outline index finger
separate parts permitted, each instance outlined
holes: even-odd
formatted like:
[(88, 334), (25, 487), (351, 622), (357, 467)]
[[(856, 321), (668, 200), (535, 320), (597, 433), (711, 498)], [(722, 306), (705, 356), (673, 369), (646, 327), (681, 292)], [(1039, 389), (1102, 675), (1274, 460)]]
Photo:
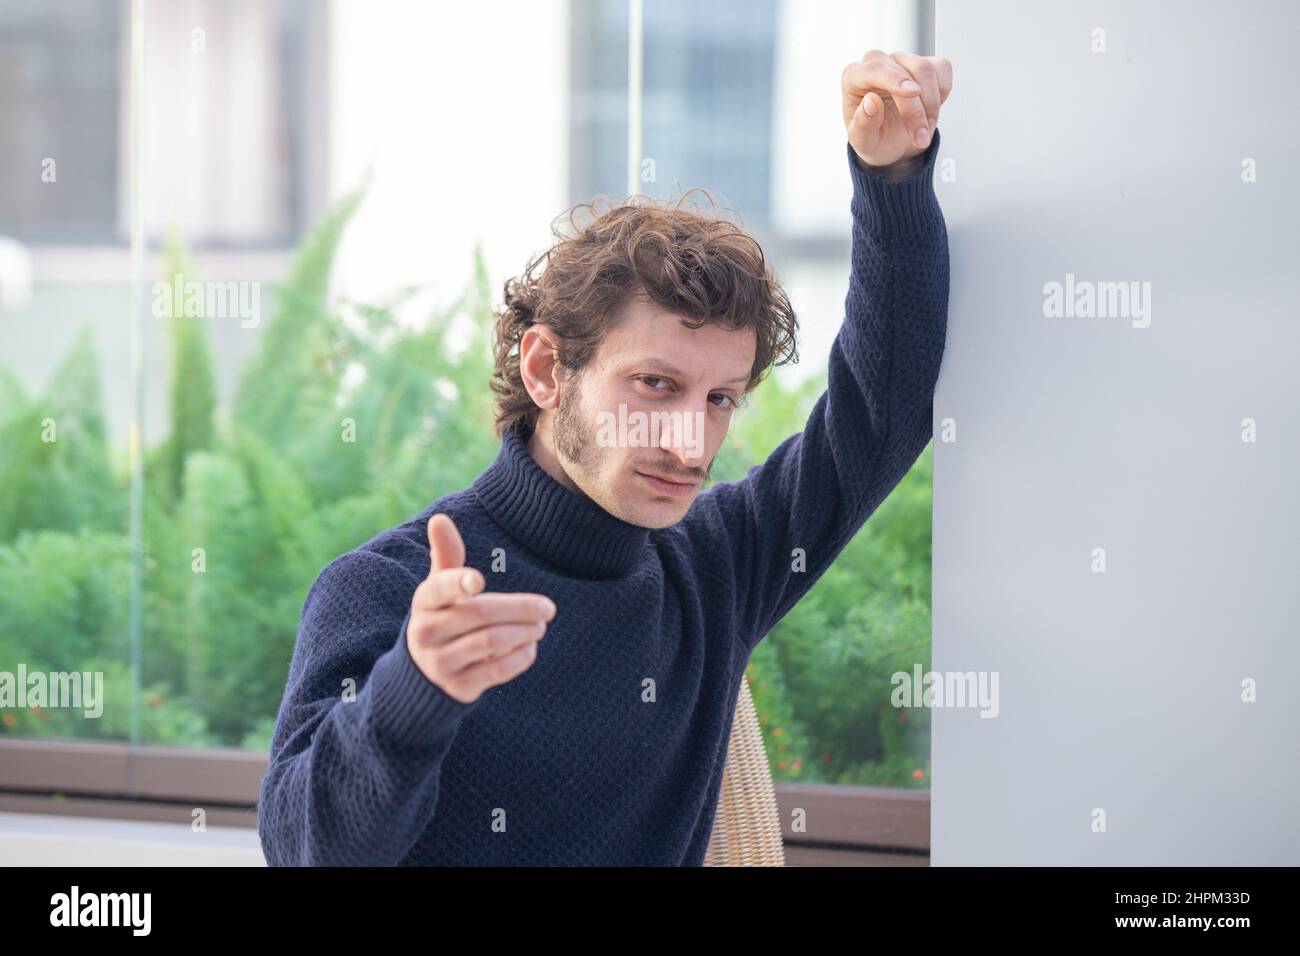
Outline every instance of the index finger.
[(428, 579), (418, 587), (412, 601), (414, 608), (427, 611), (445, 611), (463, 625), (462, 631), (473, 630), (492, 623), (531, 623), (541, 620), (550, 620), (555, 612), (555, 604), (545, 595), (527, 592), (485, 592), (471, 596), (458, 595), (449, 601), (440, 599), (433, 581)]
[(842, 90), (846, 97), (851, 95), (860, 100), (869, 90), (886, 91), (893, 95), (905, 98), (916, 97), (921, 94), (921, 88), (904, 68), (889, 56), (878, 50), (872, 50), (865, 54), (862, 60), (848, 65), (842, 73)]

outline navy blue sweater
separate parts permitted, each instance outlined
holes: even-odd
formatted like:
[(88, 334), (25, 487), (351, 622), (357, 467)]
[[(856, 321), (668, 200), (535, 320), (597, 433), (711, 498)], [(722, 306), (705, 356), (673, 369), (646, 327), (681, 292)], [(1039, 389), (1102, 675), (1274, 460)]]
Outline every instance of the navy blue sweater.
[[(850, 146), (852, 265), (844, 320), (829, 355), (828, 382), (805, 426), (738, 482), (716, 484), (700, 494), (680, 523), (657, 531), (626, 523), (562, 486), (535, 464), (519, 431), (506, 432), (498, 457), (467, 489), (438, 499), (423, 512), (328, 564), (307, 594), (259, 803), (259, 834), (270, 865), (699, 865), (709, 843), (740, 681), (753, 648), (812, 586), (920, 455), (932, 434), (932, 399), (945, 342), (949, 277), (946, 227), (932, 187), (938, 132), (920, 173), (899, 183), (859, 171)], [(530, 668), (465, 705), (426, 678), (409, 656), (405, 636), (411, 594), (431, 568), (425, 522), (436, 511), (452, 516), (466, 544), (467, 564), (483, 572), (488, 590), (546, 593), (558, 607)], [(492, 571), (495, 549), (506, 558), (506, 571)], [(795, 570), (794, 549), (804, 549), (806, 570)], [(349, 677), (356, 687), (355, 699), (343, 699)]]

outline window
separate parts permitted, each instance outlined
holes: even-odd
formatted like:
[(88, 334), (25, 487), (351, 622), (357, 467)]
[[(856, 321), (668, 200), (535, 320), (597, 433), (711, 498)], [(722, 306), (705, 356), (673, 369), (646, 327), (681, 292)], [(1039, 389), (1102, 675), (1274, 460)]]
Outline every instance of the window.
[(91, 1), (48, 3), (37, 0), (16, 0), (0, 7), (0, 131), (0, 233), (28, 241), (109, 241), (117, 239), (117, 186), (120, 170), (119, 114), (122, 97), (120, 46), (122, 25), (120, 4)]
[[(130, 167), (131, 6), (90, 0), (9, 3), (0, 12), (0, 173), (0, 669), (103, 674), (103, 719), (52, 706), (5, 712), (0, 725), (0, 809), (7, 790), (117, 798), (208, 802), (246, 811), (255, 798), (307, 587), (326, 562), (472, 479), (496, 454), (488, 413), (485, 317), (503, 281), (548, 243), (550, 219), (573, 202), (626, 193), (628, 5), (610, 0), (413, 5), (397, 20), (361, 6), (308, 2), (148, 4), (145, 23), (142, 169)], [(820, 19), (796, 2), (645, 3), (642, 191), (665, 199), (704, 185), (760, 239), (802, 316), (801, 365), (760, 388), (765, 413), (737, 426), (722, 478), (799, 429), (824, 379), (823, 356), (841, 320), (848, 265), (848, 186), (832, 86), (846, 60), (889, 40), (844, 40), (844, 23), (870, 23), (860, 4), (827, 4)], [(889, 726), (846, 681), (867, 668), (878, 676), (899, 654), (928, 659), (928, 453), (831, 576), (762, 645), (751, 672), (779, 787), (827, 807), (819, 821), (849, 821), (880, 784), (913, 793), (887, 796), (890, 823), (864, 841), (831, 825), (814, 836), (923, 853), (928, 737), (923, 727)], [(204, 293), (231, 282), (237, 295), (215, 313), (165, 315), (177, 274)], [(834, 673), (807, 663), (816, 621), (829, 621), (861, 670)], [(130, 183), (142, 173), (144, 274), (130, 272)], [(823, 101), (831, 135), (807, 120), (812, 97)], [(528, 90), (498, 67), (503, 61), (528, 65)], [(884, 615), (855, 612), (868, 587)], [(456, 447), (457, 456), (428, 456), (432, 442)], [(55, 159), (56, 180), (41, 182), (43, 158)], [(257, 315), (238, 310), (244, 292)]]

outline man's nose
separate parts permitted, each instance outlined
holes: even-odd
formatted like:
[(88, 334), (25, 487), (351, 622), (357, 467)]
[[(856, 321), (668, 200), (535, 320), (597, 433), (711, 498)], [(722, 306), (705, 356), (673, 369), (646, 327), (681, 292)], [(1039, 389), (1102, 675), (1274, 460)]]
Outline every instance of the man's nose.
[(707, 419), (703, 409), (683, 408), (679, 414), (671, 416), (659, 428), (659, 448), (673, 456), (684, 470), (695, 472), (702, 466), (705, 452), (704, 445), (704, 424)]

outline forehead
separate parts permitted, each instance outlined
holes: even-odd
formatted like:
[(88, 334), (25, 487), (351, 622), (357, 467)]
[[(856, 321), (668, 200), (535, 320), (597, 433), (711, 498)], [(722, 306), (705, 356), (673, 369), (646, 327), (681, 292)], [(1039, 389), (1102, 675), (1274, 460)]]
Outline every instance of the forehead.
[(718, 323), (707, 323), (695, 329), (681, 324), (684, 318), (694, 322), (699, 321), (668, 310), (641, 294), (629, 300), (602, 338), (599, 355), (603, 363), (616, 364), (655, 355), (663, 356), (682, 368), (699, 370), (720, 368), (747, 374), (755, 358), (757, 339), (753, 328), (734, 329)]

